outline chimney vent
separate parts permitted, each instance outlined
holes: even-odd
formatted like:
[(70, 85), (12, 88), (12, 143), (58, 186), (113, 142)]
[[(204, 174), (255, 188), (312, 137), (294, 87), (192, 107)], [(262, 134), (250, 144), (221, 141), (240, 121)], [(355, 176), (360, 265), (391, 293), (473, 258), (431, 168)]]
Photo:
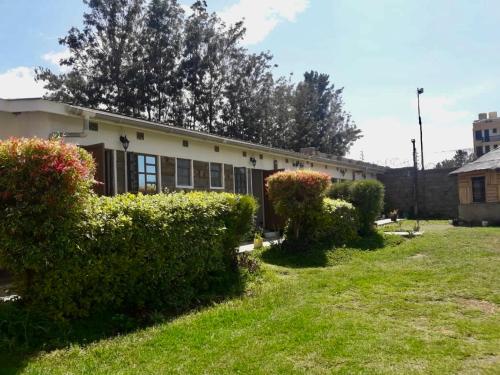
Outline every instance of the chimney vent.
[(478, 118), (480, 120), (486, 120), (487, 118), (487, 113), (479, 113)]
[(497, 117), (497, 113), (496, 111), (494, 112), (489, 112), (488, 117), (489, 115), (489, 119), (496, 119)]

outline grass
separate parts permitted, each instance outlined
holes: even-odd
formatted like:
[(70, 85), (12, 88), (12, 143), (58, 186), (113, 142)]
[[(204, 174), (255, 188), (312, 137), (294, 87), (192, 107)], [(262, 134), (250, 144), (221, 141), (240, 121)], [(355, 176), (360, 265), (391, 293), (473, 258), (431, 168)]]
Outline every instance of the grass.
[(408, 240), (379, 235), (350, 247), (329, 251), (311, 250), (303, 254), (287, 254), (274, 247), (261, 252), (262, 272), (248, 284), (244, 295), (170, 319), (159, 318), (157, 323), (131, 329), (126, 333), (100, 337), (89, 336), (86, 343), (82, 332), (79, 340), (70, 341), (56, 349), (20, 350), (0, 354), (0, 367), (4, 373), (49, 374), (145, 374), (168, 373), (191, 374), (271, 374), (275, 373), (320, 374), (328, 373), (409, 374), (500, 373), (500, 240), (500, 228), (454, 228), (443, 222), (432, 222), (424, 236)]

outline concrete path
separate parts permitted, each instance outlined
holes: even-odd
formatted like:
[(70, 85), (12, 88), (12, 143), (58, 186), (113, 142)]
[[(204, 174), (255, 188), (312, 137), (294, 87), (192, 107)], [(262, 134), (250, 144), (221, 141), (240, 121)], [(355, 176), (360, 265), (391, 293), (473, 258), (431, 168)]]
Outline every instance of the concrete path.
[[(385, 219), (376, 220), (375, 223), (378, 226), (387, 225), (385, 224), (395, 223), (389, 218)], [(397, 219), (397, 222), (400, 222), (406, 220), (404, 219)]]
[[(239, 248), (238, 252), (241, 253), (246, 252), (250, 252), (254, 250), (254, 248), (253, 241), (252, 243), (246, 244), (239, 246)], [(268, 240), (263, 242), (263, 247), (267, 247), (273, 245), (273, 244), (277, 244), (282, 240), (280, 239), (276, 239), (272, 240)]]

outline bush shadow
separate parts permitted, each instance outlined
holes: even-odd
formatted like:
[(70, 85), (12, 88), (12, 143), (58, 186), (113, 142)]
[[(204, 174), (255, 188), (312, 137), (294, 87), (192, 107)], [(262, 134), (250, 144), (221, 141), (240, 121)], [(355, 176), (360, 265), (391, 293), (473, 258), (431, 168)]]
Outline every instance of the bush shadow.
[(246, 282), (248, 278), (248, 272), (240, 271), (220, 275), (219, 282), (208, 291), (202, 294), (188, 307), (181, 310), (171, 311), (141, 310), (103, 313), (86, 318), (62, 322), (52, 320), (43, 314), (27, 310), (20, 301), (6, 302), (0, 302), (0, 369), (2, 374), (17, 374), (22, 372), (32, 358), (41, 352), (66, 348), (72, 345), (86, 346), (95, 342), (138, 331), (157, 324), (166, 323), (173, 320), (182, 315), (203, 309), (226, 300), (239, 297), (244, 294)]
[(340, 247), (336, 247), (330, 244), (322, 244), (311, 246), (305, 246), (302, 248), (291, 250), (285, 246), (277, 244), (267, 248), (259, 255), (264, 262), (274, 265), (293, 268), (303, 268), (326, 267), (338, 263), (339, 260), (344, 260), (349, 257), (345, 252), (364, 251), (372, 251), (384, 248), (390, 246), (397, 246), (405, 240), (398, 236), (387, 236), (380, 232), (376, 231), (360, 237), (355, 240), (348, 243)]

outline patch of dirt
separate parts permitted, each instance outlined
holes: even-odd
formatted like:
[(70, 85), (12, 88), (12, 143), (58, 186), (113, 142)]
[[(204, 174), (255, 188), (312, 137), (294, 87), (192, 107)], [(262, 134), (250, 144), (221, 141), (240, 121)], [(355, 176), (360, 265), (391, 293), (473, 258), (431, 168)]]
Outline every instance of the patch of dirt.
[(494, 303), (488, 301), (475, 299), (464, 298), (460, 298), (456, 300), (459, 304), (467, 308), (478, 310), (479, 310), (486, 314), (494, 314), (499, 310), (498, 306)]
[(500, 355), (491, 353), (481, 357), (474, 357), (467, 359), (461, 372), (463, 374), (477, 374), (483, 372), (479, 370), (491, 369), (492, 367), (496, 367), (496, 365), (500, 364)]
[(418, 253), (414, 255), (409, 257), (411, 259), (420, 259), (427, 258), (428, 256), (424, 254)]

